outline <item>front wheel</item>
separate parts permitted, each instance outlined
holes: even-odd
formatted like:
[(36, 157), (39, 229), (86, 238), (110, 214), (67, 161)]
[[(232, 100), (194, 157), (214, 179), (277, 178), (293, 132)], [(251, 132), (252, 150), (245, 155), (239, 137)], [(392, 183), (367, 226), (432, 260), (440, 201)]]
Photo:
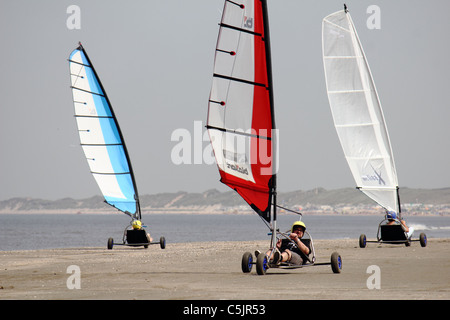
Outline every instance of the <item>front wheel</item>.
[(242, 265), (241, 263), (242, 270), (244, 273), (248, 273), (251, 272), (253, 265), (253, 257), (251, 253), (250, 252), (246, 252), (243, 254), (242, 261)]
[(257, 258), (256, 265), (256, 270), (258, 275), (264, 275), (266, 272), (268, 268), (268, 259), (267, 255), (263, 254), (259, 254)]
[(331, 266), (333, 273), (340, 273), (342, 268), (342, 259), (340, 255), (336, 252), (334, 252), (331, 256)]
[(107, 243), (107, 247), (110, 251), (113, 247), (114, 243), (113, 238), (109, 238)]
[(425, 233), (421, 233), (420, 236), (419, 241), (420, 239), (420, 243), (422, 247), (426, 247), (427, 245), (427, 238)]
[(161, 249), (165, 249), (166, 245), (165, 237), (161, 236), (160, 239), (160, 245)]
[(359, 244), (360, 248), (365, 248), (366, 246), (366, 236), (363, 234), (361, 234), (359, 240)]

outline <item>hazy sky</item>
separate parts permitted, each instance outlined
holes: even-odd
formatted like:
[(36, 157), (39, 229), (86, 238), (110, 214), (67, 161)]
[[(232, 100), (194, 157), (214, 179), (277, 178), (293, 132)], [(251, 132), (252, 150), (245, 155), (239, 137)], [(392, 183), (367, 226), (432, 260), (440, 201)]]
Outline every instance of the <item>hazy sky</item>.
[[(173, 164), (170, 151), (179, 143), (170, 139), (176, 129), (187, 129), (195, 140), (202, 137), (194, 132), (194, 126), (200, 120), (204, 131), (213, 67), (214, 53), (223, 0), (122, 1), (0, 0), (0, 200), (22, 196), (49, 199), (90, 197), (101, 193), (90, 173), (79, 142), (73, 107), (67, 58), (80, 40), (89, 55), (109, 96), (121, 127), (132, 162), (140, 194), (183, 191), (200, 192), (213, 188), (223, 191), (230, 190), (220, 183), (216, 164)], [(384, 111), (394, 153), (400, 187), (423, 188), (450, 187), (450, 147), (449, 59), (450, 2), (446, 0), (415, 1), (407, 0), (346, 0), (370, 65)], [(331, 0), (324, 1), (268, 0), (271, 35), (276, 124), (279, 129), (280, 167), (278, 177), (278, 191), (306, 190), (318, 187), (330, 189), (355, 186), (345, 159), (334, 128), (325, 88), (321, 46), (321, 23), (324, 16), (343, 8), (343, 1)], [(371, 4), (380, 7), (380, 29), (369, 30), (366, 23), (371, 15), (365, 11)], [(80, 7), (80, 29), (68, 29), (67, 22), (73, 14), (66, 11), (71, 4)], [(204, 141), (201, 148), (206, 148), (210, 142)]]

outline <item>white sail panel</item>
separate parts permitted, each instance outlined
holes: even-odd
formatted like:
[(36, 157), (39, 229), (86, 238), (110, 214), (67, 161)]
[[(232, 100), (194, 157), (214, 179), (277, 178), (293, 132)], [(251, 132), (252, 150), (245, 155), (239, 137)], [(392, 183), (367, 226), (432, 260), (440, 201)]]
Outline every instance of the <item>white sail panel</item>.
[[(244, 1), (244, 9), (237, 5), (226, 1), (221, 22), (225, 27), (220, 28), (217, 44), (214, 67), (214, 75), (210, 97), (208, 124), (210, 126), (241, 133), (250, 132), (252, 127), (252, 121), (254, 97), (254, 87), (251, 83), (255, 81), (254, 34), (237, 31), (234, 27), (244, 30), (253, 31), (255, 26), (248, 21), (253, 21), (253, 1)], [(251, 166), (251, 156), (249, 138), (242, 135), (224, 131), (210, 130), (210, 135), (217, 162), (221, 170), (245, 180), (254, 182)], [(235, 150), (240, 145), (240, 151)], [(230, 80), (238, 79), (243, 81)]]
[(381, 106), (367, 61), (349, 13), (343, 10), (332, 14), (324, 18), (322, 26), (323, 58), (328, 97), (334, 122), (345, 156), (358, 188), (387, 210), (399, 211), (398, 196), (398, 181), (390, 142)]

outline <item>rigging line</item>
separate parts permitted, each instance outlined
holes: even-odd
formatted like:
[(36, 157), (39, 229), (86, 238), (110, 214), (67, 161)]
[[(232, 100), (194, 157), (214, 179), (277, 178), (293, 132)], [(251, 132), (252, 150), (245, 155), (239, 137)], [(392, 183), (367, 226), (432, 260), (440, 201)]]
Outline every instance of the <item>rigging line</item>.
[(219, 104), (222, 106), (225, 106), (226, 103), (223, 101), (208, 100), (210, 101), (208, 102)]
[(258, 215), (261, 219), (266, 225), (271, 232), (272, 230), (272, 229), (270, 225), (262, 216), (258, 214)]
[(84, 144), (82, 143), (79, 145), (84, 146), (119, 146), (123, 145), (122, 143), (118, 143), (106, 144)]
[(254, 134), (233, 130), (207, 125), (206, 128), (209, 129), (215, 129), (224, 132), (251, 137), (262, 139), (270, 140), (271, 142), (272, 138), (270, 137)]
[(68, 59), (68, 61), (82, 66), (92, 68), (92, 67), (91, 65), (87, 65), (70, 59)]
[(101, 172), (97, 172), (91, 171), (92, 174), (105, 175), (123, 175), (130, 174), (130, 172), (123, 172), (113, 173)]
[(277, 207), (293, 213), (297, 214), (301, 216), (303, 216), (301, 212), (299, 212), (283, 207), (279, 205), (276, 205)]
[(242, 4), (240, 4), (230, 0), (225, 0), (228, 2), (238, 6), (243, 9), (246, 7)]
[(216, 51), (220, 52), (227, 53), (233, 56), (237, 54), (236, 53), (235, 51), (229, 51), (220, 49), (216, 49)]
[(75, 118), (104, 118), (113, 119), (113, 117), (111, 116), (106, 116), (90, 115), (74, 115)]
[[(82, 78), (80, 79), (84, 79), (84, 77), (80, 76), (81, 71), (82, 73), (83, 68), (80, 68), (78, 72), (78, 75), (72, 74), (70, 75), (74, 75), (76, 76), (76, 80), (74, 81), (73, 86), (75, 86), (78, 80), (78, 79)], [(76, 63), (77, 62), (73, 61), (72, 62)], [(70, 59), (68, 60), (71, 61)]]
[(338, 28), (346, 32), (350, 32), (350, 29), (345, 29), (345, 28), (338, 25), (330, 21), (325, 18), (324, 20), (325, 22), (330, 24), (337, 28)]
[(266, 87), (264, 88), (268, 89), (268, 87), (264, 84), (251, 81), (246, 80), (244, 79), (236, 78), (228, 76), (218, 74), (214, 73), (213, 76), (214, 77), (216, 77), (228, 80), (240, 82), (256, 86)]
[(226, 24), (222, 23), (219, 23), (219, 26), (227, 28), (241, 32), (243, 32), (257, 36), (261, 36), (262, 38), (262, 34), (260, 33), (255, 32), (250, 30), (248, 30), (241, 28)]
[(76, 89), (84, 92), (97, 95), (103, 97), (105, 97), (105, 95), (103, 94), (90, 91), (83, 89), (73, 86), (71, 86), (72, 89)]

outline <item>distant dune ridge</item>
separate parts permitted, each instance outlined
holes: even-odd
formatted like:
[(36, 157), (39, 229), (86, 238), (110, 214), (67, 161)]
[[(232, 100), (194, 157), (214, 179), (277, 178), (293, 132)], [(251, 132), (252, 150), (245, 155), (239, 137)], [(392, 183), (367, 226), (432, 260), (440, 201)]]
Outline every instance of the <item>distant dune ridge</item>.
[[(242, 198), (235, 191), (220, 192), (214, 188), (201, 193), (178, 192), (174, 193), (162, 193), (150, 195), (141, 195), (140, 200), (143, 213), (246, 213), (252, 211)], [(379, 213), (382, 209), (361, 192), (353, 188), (345, 188), (330, 190), (322, 188), (316, 188), (311, 190), (303, 191), (279, 192), (277, 196), (278, 204), (284, 207), (314, 213), (347, 214), (358, 213)], [(66, 198), (55, 200), (48, 200), (29, 198), (12, 198), (0, 202), (0, 213), (115, 213), (114, 209), (104, 203), (102, 196), (97, 195), (86, 199), (78, 199)], [(450, 214), (450, 188), (434, 189), (421, 189), (401, 188), (400, 193), (403, 212), (408, 212), (414, 214)]]

